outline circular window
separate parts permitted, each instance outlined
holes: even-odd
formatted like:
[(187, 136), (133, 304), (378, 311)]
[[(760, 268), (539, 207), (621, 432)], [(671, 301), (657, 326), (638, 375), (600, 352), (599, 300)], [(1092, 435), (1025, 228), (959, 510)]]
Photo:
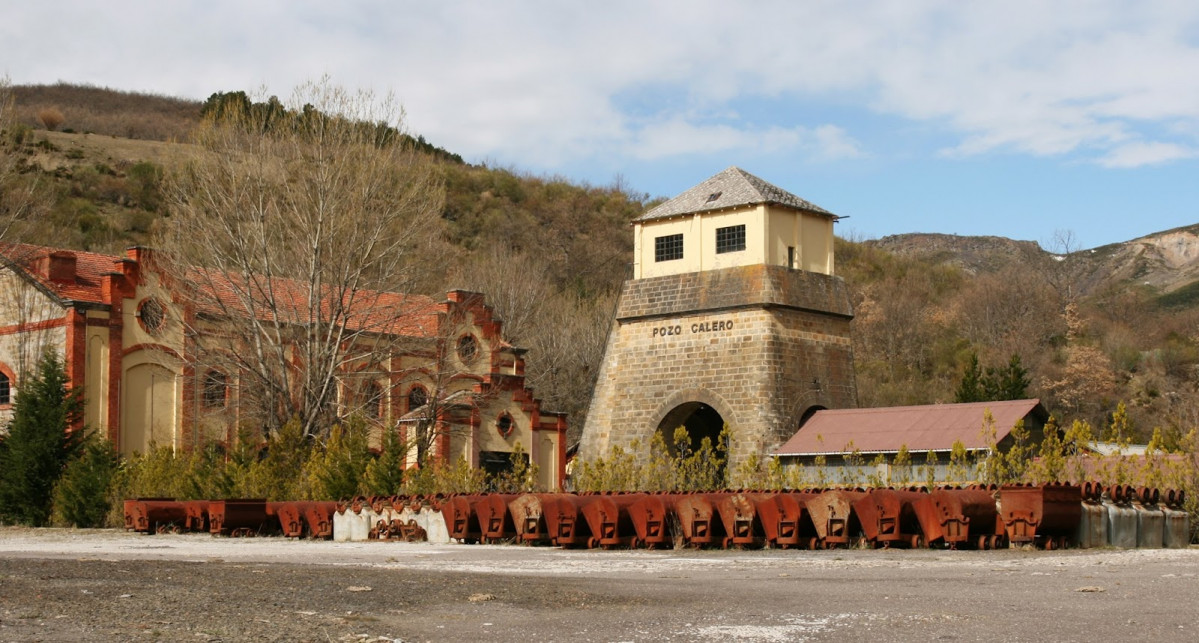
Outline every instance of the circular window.
[(152, 334), (156, 334), (161, 330), (165, 323), (166, 319), (166, 309), (160, 301), (154, 298), (147, 298), (141, 302), (138, 308), (138, 316), (140, 325), (148, 332)]
[(457, 345), (457, 353), (460, 359), (464, 363), (472, 363), (478, 355), (479, 351), (478, 342), (476, 338), (472, 335), (465, 335), (459, 338)]
[(512, 435), (514, 428), (514, 422), (511, 416), (505, 413), (498, 418), (496, 425), (497, 430), (502, 437), (507, 438)]

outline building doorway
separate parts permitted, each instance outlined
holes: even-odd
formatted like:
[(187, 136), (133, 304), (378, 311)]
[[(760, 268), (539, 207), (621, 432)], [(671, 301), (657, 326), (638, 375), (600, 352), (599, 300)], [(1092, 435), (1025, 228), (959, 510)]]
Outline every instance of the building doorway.
[[(657, 430), (664, 438), (671, 455), (676, 457), (680, 455), (686, 456), (699, 450), (705, 438), (709, 439), (712, 446), (716, 447), (719, 443), (725, 423), (721, 415), (709, 405), (699, 402), (688, 402), (678, 406), (668, 413), (659, 424)], [(675, 437), (678, 427), (684, 428), (687, 435), (686, 439), (676, 443)], [(727, 451), (727, 443), (722, 446)]]

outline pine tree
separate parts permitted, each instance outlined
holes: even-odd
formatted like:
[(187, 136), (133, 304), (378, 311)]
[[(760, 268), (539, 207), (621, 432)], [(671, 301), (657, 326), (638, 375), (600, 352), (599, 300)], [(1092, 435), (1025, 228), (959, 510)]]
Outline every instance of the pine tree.
[(970, 362), (964, 374), (955, 395), (955, 402), (960, 403), (965, 403), (983, 401), (983, 392), (981, 382), (982, 374), (978, 358), (977, 353), (971, 352)]
[(1010, 358), (1007, 366), (1002, 368), (988, 368), (987, 372), (982, 381), (982, 385), (985, 401), (997, 401), (1025, 399), (1027, 395), (1027, 388), (1031, 383), (1027, 370), (1023, 368), (1019, 355), (1013, 354)]
[(0, 520), (38, 526), (46, 525), (50, 517), (52, 493), (66, 465), (79, 452), (83, 431), (71, 432), (72, 425), (81, 417), (82, 401), (79, 389), (70, 389), (63, 363), (55, 351), (46, 351), (35, 370), (19, 388), (15, 397), (8, 435), (0, 449)]
[(403, 490), (405, 479), (405, 458), (407, 451), (407, 444), (400, 436), (399, 429), (384, 429), (382, 440), (382, 448), (379, 456), (367, 464), (362, 480), (363, 491), (369, 496), (388, 496), (400, 494)]

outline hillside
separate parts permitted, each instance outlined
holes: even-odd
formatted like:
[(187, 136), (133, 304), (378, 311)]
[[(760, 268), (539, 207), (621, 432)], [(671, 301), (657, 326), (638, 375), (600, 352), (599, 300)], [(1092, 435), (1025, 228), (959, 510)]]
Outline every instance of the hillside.
[(1075, 262), (1082, 295), (1091, 295), (1105, 289), (1147, 288), (1167, 307), (1184, 307), (1199, 303), (1199, 298), (1188, 295), (1199, 288), (1199, 224), (1150, 234), (1133, 240), (1091, 249), (1072, 248), (1065, 254), (1049, 252), (1033, 241), (1016, 241), (999, 237), (976, 237), (922, 233), (894, 235), (866, 243), (896, 254), (957, 267), (972, 275), (997, 273), (1016, 265), (1042, 265), (1048, 262)]
[[(880, 406), (950, 402), (972, 354), (986, 367), (998, 367), (1017, 355), (1029, 374), (1028, 396), (1039, 397), (1064, 424), (1079, 418), (1106, 427), (1120, 402), (1128, 403), (1129, 435), (1144, 440), (1158, 426), (1174, 444), (1199, 422), (1199, 225), (1151, 234), (1122, 243), (1053, 255), (1031, 241), (935, 234), (908, 234), (861, 242), (837, 240), (837, 273), (846, 279), (855, 307), (854, 352), (860, 406)], [(653, 204), (646, 195), (630, 193), (619, 186), (578, 185), (562, 179), (465, 164), (417, 136), (408, 142), (426, 153), (439, 170), (444, 193), (440, 243), (426, 259), (441, 275), (423, 285), (428, 295), (459, 287), (484, 291), (502, 318), (509, 341), (528, 349), (528, 380), (549, 409), (569, 412), (572, 438), (581, 430), (621, 282), (627, 277), (632, 250), (631, 220)], [(171, 212), (162, 190), (167, 173), (188, 148), (185, 142), (205, 107), (201, 103), (87, 87), (14, 88), (20, 122), (0, 137), (0, 178), (9, 166), (12, 184), (33, 189), (33, 207), (9, 236), (27, 242), (114, 253), (134, 244), (154, 244), (156, 225)], [(52, 108), (62, 111), (61, 131), (46, 131), (37, 112)], [(130, 116), (160, 125), (130, 131)], [(244, 93), (214, 93), (214, 100), (242, 100)]]

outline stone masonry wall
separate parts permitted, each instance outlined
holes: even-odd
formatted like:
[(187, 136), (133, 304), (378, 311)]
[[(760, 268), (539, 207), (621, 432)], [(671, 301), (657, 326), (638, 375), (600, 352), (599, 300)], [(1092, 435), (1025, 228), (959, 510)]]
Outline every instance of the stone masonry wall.
[(626, 281), (583, 434), (580, 455), (587, 460), (605, 455), (614, 444), (627, 448), (636, 439), (646, 449), (639, 457), (648, 459), (648, 443), (665, 416), (680, 405), (699, 401), (714, 408), (731, 428), (730, 462), (732, 466), (753, 454), (765, 454), (796, 432), (801, 415), (811, 407), (846, 408), (857, 406), (849, 328), (852, 313), (846, 289), (839, 278), (773, 266), (760, 265)]

